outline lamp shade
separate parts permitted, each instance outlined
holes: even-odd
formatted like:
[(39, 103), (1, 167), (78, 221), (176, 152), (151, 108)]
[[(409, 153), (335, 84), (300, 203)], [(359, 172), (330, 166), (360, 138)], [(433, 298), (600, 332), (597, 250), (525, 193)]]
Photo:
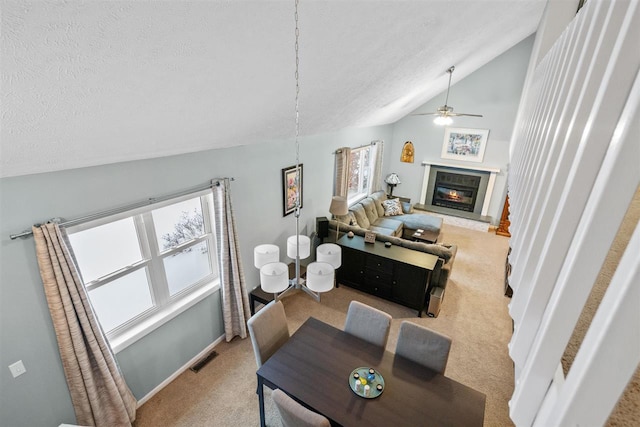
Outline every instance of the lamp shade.
[(271, 244), (262, 244), (254, 247), (254, 266), (259, 269), (264, 265), (268, 263), (273, 263), (279, 261), (279, 247), (275, 245)]
[(395, 185), (402, 183), (401, 182), (398, 175), (395, 173), (391, 173), (385, 178), (385, 182), (388, 184)]
[(325, 262), (331, 264), (335, 270), (341, 266), (341, 248), (339, 245), (331, 243), (326, 243), (318, 246), (316, 256), (317, 262)]
[(348, 215), (348, 206), (347, 199), (343, 197), (337, 196), (333, 196), (329, 210), (332, 215)]
[[(310, 239), (308, 236), (300, 235), (294, 235), (287, 238), (287, 256), (295, 260), (298, 252), (300, 259), (304, 259), (310, 256)], [(296, 251), (297, 245), (298, 245), (297, 240), (300, 246), (298, 251)]]
[(331, 264), (323, 262), (313, 262), (308, 265), (306, 271), (306, 286), (311, 290), (315, 292), (327, 292), (334, 288), (334, 276), (335, 272), (334, 268)]
[(289, 272), (288, 266), (286, 264), (279, 262), (264, 264), (260, 269), (260, 278), (261, 288), (268, 293), (278, 293), (283, 291), (287, 288), (289, 284), (288, 280)]

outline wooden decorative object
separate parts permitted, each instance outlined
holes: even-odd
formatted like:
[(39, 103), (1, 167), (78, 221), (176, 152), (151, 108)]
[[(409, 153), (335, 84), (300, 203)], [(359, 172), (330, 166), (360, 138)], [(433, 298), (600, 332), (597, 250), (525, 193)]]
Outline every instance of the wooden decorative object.
[(401, 155), (401, 162), (412, 163), (414, 162), (414, 151), (415, 153), (414, 147), (411, 141), (406, 141), (404, 144)]
[(496, 230), (496, 234), (502, 236), (511, 237), (509, 230), (510, 223), (509, 218), (509, 197), (507, 194), (505, 202), (503, 209), (502, 214), (498, 228)]

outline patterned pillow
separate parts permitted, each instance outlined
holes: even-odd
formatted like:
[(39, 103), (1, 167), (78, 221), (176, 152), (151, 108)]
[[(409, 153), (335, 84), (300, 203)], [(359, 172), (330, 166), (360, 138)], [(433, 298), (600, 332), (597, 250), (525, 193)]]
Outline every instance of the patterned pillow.
[(396, 198), (397, 199), (391, 199), (383, 201), (384, 215), (389, 216), (402, 215), (403, 213), (401, 205), (400, 200)]

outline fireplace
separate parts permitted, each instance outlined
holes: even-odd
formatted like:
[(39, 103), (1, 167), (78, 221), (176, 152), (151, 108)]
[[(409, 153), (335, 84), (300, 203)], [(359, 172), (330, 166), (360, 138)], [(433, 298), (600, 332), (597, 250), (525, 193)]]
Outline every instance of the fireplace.
[(422, 192), (420, 203), (423, 209), (439, 213), (470, 218), (487, 218), (491, 199), (496, 177), (501, 169), (476, 166), (457, 165), (424, 161), (422, 164), (425, 168)]
[(436, 176), (432, 200), (432, 205), (469, 212), (473, 212), (475, 207), (476, 200), (481, 180), (481, 176), (473, 176), (462, 174), (437, 171)]

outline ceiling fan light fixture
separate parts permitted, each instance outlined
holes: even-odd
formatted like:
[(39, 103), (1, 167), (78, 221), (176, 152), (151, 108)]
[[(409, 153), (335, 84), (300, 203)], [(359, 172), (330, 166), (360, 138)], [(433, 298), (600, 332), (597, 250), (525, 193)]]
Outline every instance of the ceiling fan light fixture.
[(411, 115), (435, 115), (434, 123), (438, 125), (449, 125), (453, 123), (452, 115), (456, 117), (460, 116), (483, 117), (483, 116), (479, 114), (457, 113), (453, 113), (453, 108), (448, 105), (449, 94), (451, 86), (452, 73), (455, 69), (455, 66), (452, 66), (446, 70), (449, 75), (449, 79), (446, 93), (445, 104), (437, 109), (436, 113), (417, 113)]
[(447, 126), (445, 125), (450, 125), (453, 123), (453, 119), (449, 116), (437, 116), (434, 120), (433, 122), (438, 125)]

